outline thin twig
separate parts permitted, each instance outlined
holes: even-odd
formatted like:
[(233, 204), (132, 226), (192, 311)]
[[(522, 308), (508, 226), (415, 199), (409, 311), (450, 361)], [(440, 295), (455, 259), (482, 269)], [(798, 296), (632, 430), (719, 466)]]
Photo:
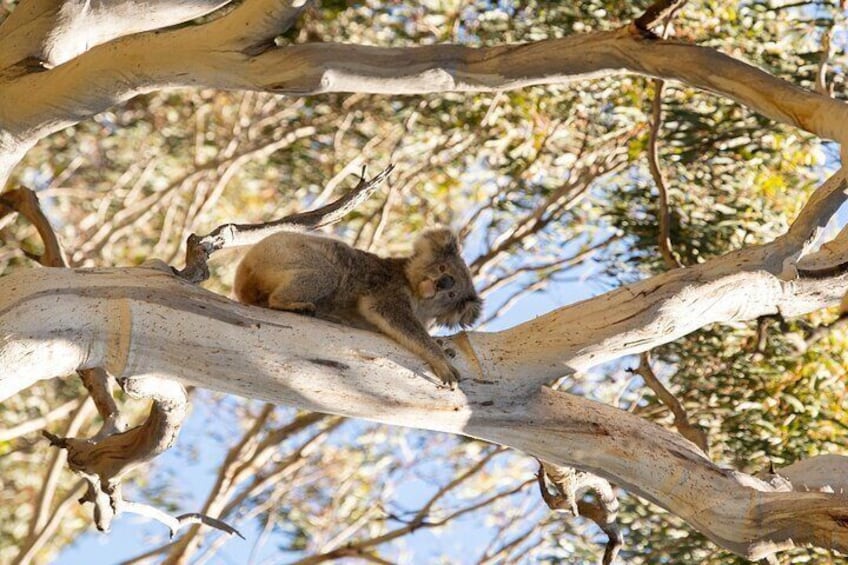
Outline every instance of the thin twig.
[(660, 401), (674, 414), (674, 424), (680, 434), (690, 440), (701, 449), (704, 453), (708, 453), (708, 441), (705, 433), (700, 427), (690, 423), (686, 412), (679, 400), (666, 388), (656, 376), (651, 366), (650, 354), (644, 351), (640, 357), (640, 364), (636, 369), (630, 371), (641, 375), (645, 383), (657, 396)]
[[(662, 123), (662, 99), (665, 83), (662, 79), (653, 79), (654, 97), (652, 103), (651, 126), (649, 134), (648, 152), (648, 163), (650, 172), (657, 188), (659, 197), (657, 214), (659, 227), (658, 240), (659, 249), (667, 268), (671, 269), (684, 267), (682, 263), (673, 250), (670, 237), (670, 215), (667, 186), (659, 165), (658, 148), (659, 133)], [(670, 28), (670, 21), (676, 11), (683, 3), (665, 0), (661, 0), (650, 7), (640, 19), (648, 17), (653, 10), (659, 18), (665, 18), (661, 36), (664, 40), (668, 35)]]
[(80, 480), (74, 485), (51, 513), (48, 520), (34, 538), (28, 539), (21, 552), (14, 562), (18, 565), (27, 565), (32, 562), (35, 556), (52, 537), (65, 518), (67, 513), (75, 506), (78, 498), (85, 492), (86, 486), (84, 481)]
[[(591, 164), (583, 166), (579, 173), (572, 173), (568, 181), (555, 190), (531, 211), (519, 218), (513, 220), (510, 229), (503, 233), (469, 264), (469, 268), (474, 275), (484, 273), (500, 255), (507, 253), (526, 238), (541, 231), (577, 204), (582, 197), (587, 194), (593, 182), (603, 175), (614, 172), (626, 166), (628, 162), (623, 140), (631, 138), (636, 133), (631, 128), (625, 132), (609, 135), (608, 145), (602, 145), (601, 149), (585, 157), (586, 162)], [(590, 139), (586, 136), (578, 153), (575, 163), (580, 163)], [(539, 158), (538, 154), (525, 165), (525, 169)], [(545, 141), (554, 133), (550, 131)]]
[(664, 88), (664, 81), (660, 79), (653, 79), (655, 94), (652, 104), (652, 116), (647, 155), (648, 159), (649, 170), (657, 188), (659, 197), (657, 214), (658, 218), (658, 245), (666, 267), (670, 269), (683, 267), (682, 263), (673, 251), (670, 236), (670, 213), (668, 201), (668, 191), (659, 164), (657, 149), (657, 144), (662, 117), (661, 115), (662, 95)]
[(360, 181), (354, 189), (333, 202), (318, 209), (289, 215), (274, 221), (257, 224), (226, 224), (219, 226), (207, 235), (203, 236), (192, 235), (188, 237), (186, 253), (186, 265), (184, 269), (175, 271), (177, 275), (191, 282), (197, 283), (206, 280), (209, 276), (207, 260), (212, 253), (221, 249), (254, 243), (265, 237), (281, 230), (288, 226), (299, 226), (311, 228), (317, 228), (335, 223), (373, 194), (382, 182), (395, 167), (390, 165), (370, 180), (366, 180), (364, 166)]
[[(29, 532), (30, 536), (34, 535), (43, 528), (46, 522), (53, 496), (58, 485), (58, 480), (67, 460), (67, 454), (61, 450), (54, 453), (41, 489), (37, 506), (32, 518)], [(79, 407), (63, 432), (67, 435), (76, 435), (93, 412), (93, 403), (85, 401)]]
[(831, 42), (834, 22), (832, 19), (830, 24), (823, 32), (821, 44), (821, 58), (816, 72), (815, 91), (824, 96), (833, 96), (833, 90), (832, 85), (827, 85), (827, 72), (829, 60), (831, 56)]
[(510, 553), (513, 549), (529, 539), (537, 530), (538, 525), (534, 523), (528, 528), (507, 542), (502, 545), (492, 554), (487, 553), (478, 560), (479, 565), (492, 562), (502, 563), (517, 562), (516, 560), (507, 559)]
[(435, 504), (443, 497), (476, 474), (496, 455), (503, 452), (504, 447), (491, 450), (471, 467), (434, 493), (409, 521), (404, 521), (395, 516), (395, 520), (403, 522), (403, 526), (375, 537), (357, 542), (349, 542), (333, 550), (320, 554), (308, 557), (296, 562), (299, 565), (312, 564), (348, 556), (359, 556), (368, 549), (398, 538), (421, 528), (430, 528), (440, 526), (461, 515), (489, 504), (502, 497), (511, 495), (526, 487), (526, 482), (508, 491), (499, 493), (473, 505), (463, 508), (440, 520), (430, 522), (426, 520)]
[(642, 16), (641, 16), (634, 21), (635, 28), (643, 32), (650, 33), (650, 28), (656, 25), (661, 21), (670, 19), (671, 16), (685, 4), (686, 0), (659, 0), (646, 9)]
[(827, 335), (835, 330), (848, 326), (848, 313), (843, 313), (829, 324), (824, 324), (817, 326), (807, 333), (805, 337), (805, 341), (808, 347), (809, 346), (815, 343)]
[(551, 276), (566, 269), (575, 267), (588, 259), (598, 251), (621, 239), (621, 234), (614, 234), (606, 239), (586, 247), (569, 256), (555, 259), (542, 263), (533, 264), (514, 268), (507, 274), (484, 284), (478, 289), (481, 297), (485, 297), (501, 288), (508, 286), (523, 275), (537, 273), (546, 272)]
[[(307, 438), (271, 471), (260, 473), (260, 469), (279, 451), (279, 444), (286, 439), (328, 417), (322, 414), (308, 412), (299, 415), (291, 422), (270, 431), (260, 440), (259, 435), (272, 414), (273, 405), (266, 404), (254, 423), (237, 444), (229, 450), (224, 462), (220, 467), (216, 484), (210, 491), (202, 509), (203, 514), (212, 514), (225, 518), (231, 515), (236, 508), (248, 498), (256, 496), (270, 486), (284, 482), (285, 474), (298, 470), (297, 463), (303, 460), (307, 449), (341, 423), (343, 418), (334, 418), (329, 425)], [(166, 563), (176, 563), (190, 556), (200, 544), (201, 529), (194, 527), (169, 548)], [(249, 478), (253, 479), (246, 488), (238, 488)]]
[(17, 425), (4, 429), (0, 429), (0, 442), (8, 442), (25, 435), (41, 429), (53, 422), (69, 415), (74, 409), (78, 408), (82, 401), (79, 397), (65, 403), (58, 407), (51, 410), (42, 416), (27, 420)]
[(162, 511), (152, 506), (123, 500), (119, 500), (116, 505), (116, 514), (123, 512), (131, 513), (141, 515), (159, 521), (168, 527), (170, 531), (170, 537), (173, 538), (179, 530), (187, 525), (196, 524), (203, 524), (224, 532), (231, 535), (236, 535), (244, 540), (245, 538), (239, 531), (222, 521), (200, 513), (188, 513), (173, 517)]
[(18, 212), (33, 224), (42, 240), (44, 245), (44, 253), (39, 256), (23, 251), (27, 256), (45, 266), (54, 267), (66, 267), (67, 263), (63, 252), (57, 238), (56, 234), (42, 210), (35, 192), (25, 187), (3, 192), (0, 196), (0, 210), (5, 207)]

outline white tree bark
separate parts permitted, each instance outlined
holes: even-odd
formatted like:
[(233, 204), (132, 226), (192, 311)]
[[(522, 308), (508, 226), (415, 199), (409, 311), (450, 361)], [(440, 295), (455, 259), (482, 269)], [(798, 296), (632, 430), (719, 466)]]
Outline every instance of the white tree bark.
[[(724, 548), (754, 559), (797, 544), (813, 544), (848, 551), (848, 500), (840, 492), (846, 459), (828, 456), (825, 469), (838, 473), (829, 484), (813, 460), (793, 470), (805, 488), (832, 486), (837, 493), (797, 491), (784, 492), (759, 479), (716, 466), (692, 444), (676, 434), (620, 410), (549, 389), (542, 385), (553, 377), (625, 354), (638, 352), (678, 337), (703, 323), (736, 321), (779, 311), (795, 315), (837, 303), (848, 288), (848, 274), (813, 280), (785, 280), (770, 272), (760, 254), (732, 254), (703, 265), (666, 274), (557, 311), (503, 332), (460, 334), (451, 340), (464, 379), (456, 392), (438, 388), (423, 362), (383, 337), (308, 318), (238, 304), (184, 282), (162, 270), (139, 268), (93, 270), (25, 269), (3, 278), (0, 294), (0, 396), (4, 399), (41, 379), (63, 376), (81, 368), (102, 366), (120, 379), (161, 377), (237, 395), (387, 423), (458, 433), (514, 447), (553, 463), (572, 466), (598, 474), (676, 513)], [(771, 251), (785, 251), (777, 241)]]
[[(464, 434), (515, 447), (550, 462), (591, 471), (671, 510), (727, 549), (754, 559), (800, 543), (848, 550), (848, 500), (842, 494), (847, 460), (833, 456), (796, 463), (785, 470), (796, 490), (715, 466), (692, 444), (677, 435), (617, 409), (552, 390), (544, 385), (560, 376), (666, 343), (708, 324), (748, 320), (766, 314), (797, 315), (838, 304), (847, 289), (848, 229), (816, 256), (802, 257), (811, 238), (845, 199), (845, 177), (841, 171), (815, 194), (788, 234), (770, 244), (741, 250), (704, 264), (668, 273), (550, 313), (505, 332), (461, 334), (450, 340), (465, 378), (457, 392), (440, 389), (422, 361), (380, 336), (292, 315), (239, 305), (155, 269), (65, 270), (22, 270), (0, 280), (0, 400), (44, 379), (61, 377), (80, 369), (104, 367), (120, 379), (166, 378), (243, 396), (389, 423)], [(802, 89), (713, 50), (683, 43), (646, 39), (628, 28), (523, 44), (474, 49), (455, 45), (389, 48), (324, 43), (276, 46), (272, 38), (292, 24), (305, 3), (251, 0), (207, 23), (175, 29), (161, 29), (214, 11), (227, 0), (146, 3), (25, 0), (0, 28), (0, 187), (29, 148), (41, 138), (144, 91), (185, 86), (262, 90), (292, 95), (350, 91), (390, 94), (501, 90), (537, 84), (557, 84), (625, 71), (676, 80), (731, 98), (771, 118), (841, 142), (848, 140), (848, 111), (843, 103)], [(829, 271), (826, 277), (798, 277), (797, 268)]]
[[(13, 166), (38, 139), (143, 92), (180, 86), (260, 90), (296, 96), (330, 92), (367, 92), (397, 95), (455, 91), (494, 91), (543, 84), (560, 84), (605, 75), (628, 72), (678, 81), (729, 97), (768, 117), (841, 142), (847, 139), (848, 108), (842, 102), (801, 88), (714, 50), (678, 42), (647, 39), (627, 28), (522, 44), (477, 48), (441, 44), (421, 47), (392, 48), (326, 43), (275, 46), (273, 38), (290, 26), (303, 7), (304, 1), (248, 0), (229, 13), (205, 24), (149, 33), (130, 33), (152, 28), (171, 17), (171, 25), (214, 8), (216, 1), (164, 2), (147, 24), (122, 24), (131, 18), (108, 18), (100, 12), (77, 9), (65, 19), (56, 16), (54, 2), (35, 0), (32, 5), (45, 5), (44, 11), (8, 19), (0, 29), (0, 48), (6, 35), (9, 54), (0, 59), (0, 101), (0, 187), (4, 184)], [(12, 72), (23, 55), (63, 64), (44, 72)], [(58, 32), (66, 51), (54, 46), (49, 34)], [(36, 41), (27, 26), (35, 26), (32, 33), (45, 35)], [(58, 19), (64, 26), (50, 28), (49, 23)], [(127, 8), (134, 4), (129, 0), (116, 4)]]
[(848, 550), (848, 499), (843, 494), (846, 458), (830, 456), (789, 466), (786, 477), (798, 482), (798, 491), (715, 466), (698, 448), (678, 435), (625, 412), (547, 388), (544, 384), (559, 376), (668, 342), (707, 324), (748, 320), (766, 314), (798, 315), (837, 304), (848, 289), (843, 257), (833, 257), (833, 249), (845, 249), (845, 230), (821, 253), (837, 265), (813, 255), (800, 261), (834, 272), (820, 278), (797, 278), (794, 264), (809, 239), (846, 198), (845, 172), (841, 170), (817, 191), (787, 234), (769, 244), (736, 252), (700, 265), (673, 271), (553, 312), (501, 333), (458, 334), (450, 341), (464, 379), (456, 392), (440, 389), (422, 361), (381, 336), (291, 314), (240, 305), (189, 284), (160, 269), (138, 268), (92, 270), (24, 269), (2, 279), (0, 297), (0, 399), (6, 398), (42, 379), (60, 377), (79, 369), (103, 366), (119, 379), (164, 378), (251, 398), (388, 423), (463, 434), (517, 448), (550, 462), (593, 472), (676, 513), (721, 546), (753, 560), (799, 543)]
[(49, 68), (64, 63), (93, 47), (116, 38), (141, 32), (176, 25), (214, 11), (230, 0), (41, 0), (32, 0), (22, 3), (0, 26), (0, 69), (4, 69), (27, 58), (36, 59)]

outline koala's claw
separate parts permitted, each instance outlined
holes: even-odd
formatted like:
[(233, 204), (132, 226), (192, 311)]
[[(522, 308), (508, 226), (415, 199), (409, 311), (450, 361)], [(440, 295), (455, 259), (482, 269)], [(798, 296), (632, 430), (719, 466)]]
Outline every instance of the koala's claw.
[(448, 388), (451, 390), (456, 390), (456, 386), (461, 377), (459, 371), (455, 367), (448, 365), (447, 369), (443, 371), (437, 371), (437, 376), (441, 379), (442, 383), (438, 386), (441, 388)]

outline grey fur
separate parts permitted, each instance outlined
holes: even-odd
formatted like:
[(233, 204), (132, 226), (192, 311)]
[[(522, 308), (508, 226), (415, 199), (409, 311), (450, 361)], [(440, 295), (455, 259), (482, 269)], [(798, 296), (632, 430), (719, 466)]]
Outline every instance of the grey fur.
[(453, 388), (460, 376), (427, 330), (434, 322), (449, 327), (473, 325), (481, 313), (482, 303), (474, 288), (470, 273), (461, 257), (456, 235), (444, 228), (435, 228), (422, 233), (416, 242), (411, 257), (385, 258), (353, 248), (338, 240), (309, 233), (282, 232), (269, 236), (250, 249), (237, 269), (234, 287), (237, 298), (244, 303), (307, 314), (354, 327), (382, 332), (427, 361), (443, 383)]

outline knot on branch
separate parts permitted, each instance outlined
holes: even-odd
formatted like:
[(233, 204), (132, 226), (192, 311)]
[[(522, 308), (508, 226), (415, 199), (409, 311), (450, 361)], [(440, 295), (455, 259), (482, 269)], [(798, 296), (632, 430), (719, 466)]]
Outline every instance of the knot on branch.
[(118, 433), (115, 428), (107, 428), (110, 433), (90, 439), (61, 437), (46, 431), (41, 432), (52, 446), (67, 450), (69, 467), (87, 482), (87, 490), (79, 500), (80, 504), (88, 502), (94, 504), (93, 515), (95, 524), (99, 531), (109, 531), (114, 518), (124, 512), (140, 514), (161, 522), (169, 527), (171, 538), (186, 525), (202, 523), (230, 534), (244, 538), (236, 529), (217, 519), (198, 513), (189, 513), (174, 517), (150, 506), (124, 500), (121, 493), (121, 480), (128, 472), (173, 446), (185, 415), (186, 400), (185, 392), (179, 384), (152, 377), (138, 377), (124, 380), (121, 384), (129, 396), (151, 398), (153, 402), (150, 413), (144, 423), (129, 430)]

